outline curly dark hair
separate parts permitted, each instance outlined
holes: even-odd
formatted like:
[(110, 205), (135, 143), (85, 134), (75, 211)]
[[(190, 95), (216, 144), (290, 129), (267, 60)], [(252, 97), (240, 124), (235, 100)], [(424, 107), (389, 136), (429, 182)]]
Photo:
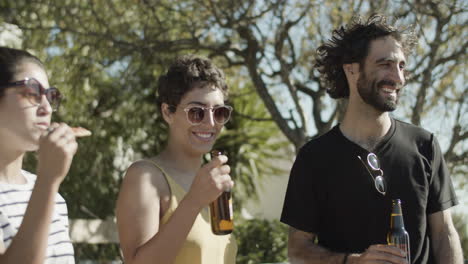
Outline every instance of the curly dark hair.
[(342, 66), (345, 64), (355, 63), (359, 63), (361, 69), (368, 54), (371, 41), (387, 36), (391, 36), (402, 45), (403, 51), (406, 57), (410, 54), (417, 43), (417, 39), (413, 30), (409, 28), (397, 28), (388, 24), (386, 16), (379, 14), (374, 14), (369, 17), (367, 21), (363, 21), (360, 16), (353, 17), (350, 23), (345, 27), (342, 26), (332, 32), (332, 38), (317, 49), (317, 56), (315, 65), (321, 74), (323, 79), (328, 86), (327, 92), (333, 98), (345, 98), (349, 97), (349, 88), (345, 73)]
[(188, 55), (177, 58), (169, 68), (166, 74), (162, 75), (158, 80), (157, 97), (157, 101), (158, 109), (161, 109), (162, 103), (166, 103), (170, 106), (169, 110), (174, 113), (177, 106), (185, 94), (193, 89), (198, 83), (205, 83), (209, 85), (212, 85), (222, 92), (226, 101), (228, 94), (228, 88), (223, 71), (213, 64), (209, 59), (191, 55)]

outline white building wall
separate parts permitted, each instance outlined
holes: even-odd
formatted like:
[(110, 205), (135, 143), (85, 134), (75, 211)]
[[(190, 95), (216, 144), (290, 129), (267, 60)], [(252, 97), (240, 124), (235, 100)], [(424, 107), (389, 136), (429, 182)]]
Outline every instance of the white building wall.
[(286, 190), (289, 178), (289, 174), (295, 158), (295, 154), (292, 146), (284, 150), (284, 159), (271, 161), (285, 172), (278, 175), (264, 176), (261, 182), (255, 181), (259, 198), (258, 201), (251, 200), (245, 203), (245, 206), (242, 211), (243, 216), (248, 219), (253, 218), (272, 220), (279, 220), (283, 205)]

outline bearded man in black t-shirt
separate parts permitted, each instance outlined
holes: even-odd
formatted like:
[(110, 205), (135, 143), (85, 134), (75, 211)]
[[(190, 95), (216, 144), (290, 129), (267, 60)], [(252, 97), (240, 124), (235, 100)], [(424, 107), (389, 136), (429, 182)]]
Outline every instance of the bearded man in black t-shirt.
[(458, 203), (439, 144), (434, 135), (419, 127), (391, 118), (389, 112), (395, 110), (402, 89), (405, 83), (405, 72), (406, 58), (417, 43), (414, 33), (402, 31), (387, 24), (384, 15), (373, 15), (366, 21), (356, 18), (346, 27), (341, 27), (333, 32), (332, 40), (318, 48), (317, 67), (329, 85), (328, 93), (334, 98), (348, 98), (348, 104), (343, 121), (327, 133), (310, 141), (300, 149), (290, 175), (281, 221), (290, 226), (288, 250), (291, 263), (320, 263), (335, 264), (381, 263), (406, 264), (405, 252), (386, 243), (386, 234), (389, 230), (392, 199), (401, 199), (405, 226), (410, 236), (410, 247), (411, 263), (424, 264), (462, 264), (463, 260), (459, 237), (454, 227), (449, 209)]

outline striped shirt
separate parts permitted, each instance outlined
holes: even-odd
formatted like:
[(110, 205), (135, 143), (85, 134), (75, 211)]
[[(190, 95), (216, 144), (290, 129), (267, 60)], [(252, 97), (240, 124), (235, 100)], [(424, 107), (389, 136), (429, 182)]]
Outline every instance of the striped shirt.
[[(0, 237), (7, 249), (11, 243), (13, 238), (17, 233), (22, 221), (36, 180), (36, 176), (26, 171), (22, 171), (27, 180), (27, 184), (12, 184), (0, 183)], [(69, 228), (67, 207), (64, 199), (57, 193), (55, 200), (55, 205), (49, 232), (48, 243), (45, 264), (74, 264), (74, 257), (73, 246), (69, 237)]]

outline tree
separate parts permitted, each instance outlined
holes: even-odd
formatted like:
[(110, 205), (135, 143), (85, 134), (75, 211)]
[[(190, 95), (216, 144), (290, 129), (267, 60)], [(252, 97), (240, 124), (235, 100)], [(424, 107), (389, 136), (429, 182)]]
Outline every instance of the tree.
[[(66, 101), (55, 117), (57, 121), (64, 121), (73, 125), (79, 125), (92, 129), (94, 136), (80, 140), (80, 149), (74, 160), (72, 168), (61, 189), (69, 205), (70, 217), (104, 218), (113, 214), (114, 204), (123, 174), (131, 162), (142, 157), (153, 156), (161, 150), (166, 138), (166, 126), (157, 112), (154, 92), (158, 76), (178, 54), (189, 52), (183, 26), (191, 23), (191, 19), (181, 15), (173, 16), (178, 7), (171, 7), (172, 1), (160, 1), (161, 7), (127, 1), (2, 1), (0, 7), (5, 22), (16, 24), (23, 32), (23, 48), (34, 50), (40, 58), (48, 58), (45, 62), (50, 73), (51, 81), (65, 93)], [(232, 175), (237, 181), (236, 198), (239, 210), (242, 197), (255, 196), (255, 188), (252, 175), (256, 176), (277, 174), (278, 169), (266, 162), (271, 158), (278, 158), (275, 150), (287, 142), (278, 140), (273, 144), (267, 144), (270, 138), (279, 136), (268, 113), (262, 105), (256, 103), (258, 97), (246, 81), (237, 83), (242, 77), (228, 79), (232, 92), (231, 98), (236, 110), (232, 119), (215, 147), (225, 150), (230, 156), (230, 164), (234, 169)], [(34, 156), (27, 160), (28, 166), (34, 170)], [(263, 119), (252, 130), (252, 122)]]
[[(57, 1), (40, 1), (26, 4), (9, 0), (3, 9), (9, 21), (28, 31), (46, 33), (34, 42), (41, 47), (46, 43), (63, 46), (73, 44), (75, 52), (68, 56), (84, 55), (89, 60), (102, 63), (102, 67), (117, 67), (126, 68), (128, 73), (150, 71), (143, 66), (163, 63), (172, 54), (190, 51), (206, 52), (212, 57), (221, 57), (229, 68), (236, 68), (249, 79), (281, 131), (297, 149), (312, 137), (323, 133), (339, 120), (345, 102), (334, 103), (326, 96), (326, 87), (313, 67), (315, 48), (329, 38), (332, 29), (347, 22), (355, 14), (365, 15), (380, 11), (391, 14), (405, 24), (413, 24), (420, 37), (420, 44), (414, 58), (410, 60), (410, 71), (414, 73), (408, 84), (401, 109), (396, 116), (416, 124), (441, 123), (449, 114), (449, 129), (438, 131), (448, 137), (445, 156), (453, 172), (466, 172), (467, 150), (467, 120), (462, 118), (467, 106), (466, 92), (464, 85), (467, 41), (466, 34), (466, 9), (462, 0), (441, 1), (422, 0), (394, 2), (385, 0), (373, 1), (354, 0), (314, 1), (303, 0), (241, 1), (213, 0), (145, 1), (85, 1), (81, 0)], [(128, 76), (125, 81), (131, 85), (138, 85)], [(25, 16), (11, 10), (28, 10)]]
[[(420, 37), (420, 43), (414, 57), (409, 59), (409, 69), (413, 74), (408, 83), (399, 109), (395, 114), (398, 118), (422, 125), (437, 133), (444, 146), (444, 154), (453, 175), (466, 176), (468, 160), (468, 121), (466, 114), (468, 104), (466, 84), (467, 14), (466, 3), (462, 0), (439, 1), (435, 0), (370, 1), (358, 0), (272, 0), (268, 1), (196, 0), (136, 0), (132, 1), (38, 0), (4, 0), (0, 5), (0, 11), (5, 21), (19, 26), (24, 31), (25, 47), (41, 51), (40, 58), (49, 57), (54, 81), (62, 85), (70, 99), (60, 117), (94, 129), (96, 137), (84, 140), (86, 146), (76, 159), (78, 166), (69, 181), (68, 190), (87, 194), (81, 186), (93, 186), (97, 179), (105, 184), (97, 188), (99, 201), (114, 196), (117, 191), (119, 178), (128, 162), (136, 154), (147, 156), (158, 151), (165, 136), (162, 124), (155, 113), (152, 90), (157, 76), (170, 59), (181, 53), (196, 52), (208, 55), (229, 70), (237, 95), (250, 94), (252, 87), (259, 96), (251, 96), (250, 112), (241, 112), (233, 119), (244, 123), (245, 130), (233, 123), (233, 132), (226, 133), (226, 142), (238, 142), (236, 147), (225, 147), (234, 153), (246, 146), (245, 140), (256, 138), (260, 134), (247, 136), (240, 131), (272, 131), (271, 123), (257, 121), (271, 118), (296, 151), (310, 138), (328, 131), (341, 117), (346, 101), (333, 101), (326, 94), (326, 86), (313, 67), (316, 48), (330, 37), (331, 30), (346, 23), (355, 14), (367, 15), (378, 11), (392, 15), (404, 24), (413, 24)], [(246, 163), (256, 159), (255, 152), (270, 143), (254, 142), (256, 147), (244, 152), (247, 156), (235, 157), (255, 175), (253, 166)], [(103, 216), (112, 213), (107, 204), (92, 210)], [(263, 108), (254, 102), (260, 98), (270, 115), (258, 110)], [(74, 178), (89, 172), (94, 177), (107, 177), (79, 179)], [(86, 196), (71, 203), (85, 204), (91, 197)], [(79, 207), (72, 210), (72, 215), (83, 215)], [(249, 179), (242, 179), (248, 191)], [(256, 125), (265, 125), (265, 128), (256, 129)], [(243, 177), (248, 173), (243, 172), (238, 176)]]
[[(464, 81), (466, 74), (466, 51), (468, 44), (467, 35), (466, 10), (462, 1), (405, 1), (395, 3), (391, 1), (270, 1), (263, 2), (253, 1), (233, 2), (229, 1), (196, 0), (198, 7), (206, 12), (205, 25), (199, 23), (192, 31), (199, 43), (196, 48), (209, 51), (212, 56), (222, 56), (230, 66), (242, 65), (247, 71), (251, 81), (280, 129), (297, 149), (311, 137), (324, 133), (339, 119), (345, 102), (332, 103), (326, 96), (326, 87), (313, 67), (315, 48), (329, 38), (332, 29), (349, 21), (354, 14), (364, 15), (380, 11), (393, 15), (404, 23), (415, 25), (415, 29), (420, 37), (420, 44), (414, 58), (410, 60), (410, 72), (414, 73), (407, 86), (407, 94), (404, 98), (402, 108), (397, 114), (400, 118), (408, 120), (415, 124), (427, 125), (435, 121), (439, 123), (448, 118), (450, 123), (443, 131), (436, 131), (449, 138), (445, 157), (451, 166), (452, 172), (459, 173), (466, 172), (467, 155), (468, 121), (463, 116), (468, 107), (467, 90)], [(308, 124), (310, 116), (313, 124)]]

